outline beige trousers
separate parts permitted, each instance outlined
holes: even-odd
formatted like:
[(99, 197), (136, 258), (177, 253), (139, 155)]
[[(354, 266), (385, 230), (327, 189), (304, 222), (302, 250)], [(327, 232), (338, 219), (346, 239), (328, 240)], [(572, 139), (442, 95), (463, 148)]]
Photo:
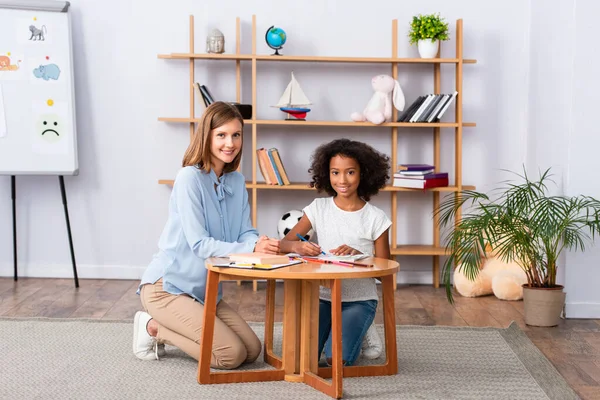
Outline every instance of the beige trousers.
[[(177, 347), (198, 361), (200, 350), (200, 339), (202, 330), (204, 306), (187, 295), (174, 295), (164, 291), (162, 279), (153, 284), (144, 284), (141, 289), (141, 298), (142, 306), (159, 325), (157, 337), (158, 342), (169, 344)], [(222, 299), (217, 305), (212, 352), (211, 367), (221, 369), (233, 369), (245, 362), (253, 362), (261, 352), (261, 343), (254, 332), (242, 317)]]

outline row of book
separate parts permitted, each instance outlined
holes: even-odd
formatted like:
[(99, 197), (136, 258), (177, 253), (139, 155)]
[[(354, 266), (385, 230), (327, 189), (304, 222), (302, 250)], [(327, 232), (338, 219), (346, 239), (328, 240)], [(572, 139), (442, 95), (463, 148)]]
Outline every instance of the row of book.
[(431, 94), (419, 96), (403, 113), (399, 115), (397, 122), (419, 122), (424, 123), (438, 122), (442, 117), (459, 92), (456, 91), (452, 94)]
[(262, 175), (266, 183), (270, 185), (290, 185), (290, 183), (277, 148), (265, 149), (264, 147), (256, 150), (259, 168)]
[(426, 189), (438, 187), (447, 187), (449, 184), (447, 172), (435, 172), (435, 166), (426, 164), (399, 164), (397, 173), (394, 173), (393, 186), (399, 187), (419, 189)]

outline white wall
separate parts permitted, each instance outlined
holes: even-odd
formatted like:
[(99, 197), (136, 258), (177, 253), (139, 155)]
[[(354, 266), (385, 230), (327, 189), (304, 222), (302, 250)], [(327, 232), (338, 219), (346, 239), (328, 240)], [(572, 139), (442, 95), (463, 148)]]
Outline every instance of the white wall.
[[(573, 94), (568, 146), (568, 177), (565, 191), (567, 195), (575, 195), (584, 194), (600, 198), (600, 182), (594, 175), (600, 164), (598, 157), (598, 146), (599, 142), (597, 121), (598, 105), (597, 95), (600, 85), (596, 64), (596, 53), (592, 54), (587, 42), (597, 29), (597, 23), (594, 18), (600, 11), (600, 3), (589, 1), (577, 1), (572, 11), (575, 35), (569, 44), (572, 49), (573, 56), (572, 75), (572, 90)], [(567, 299), (566, 312), (568, 317), (577, 318), (600, 318), (600, 293), (597, 287), (600, 280), (600, 270), (597, 265), (600, 254), (600, 245), (588, 247), (584, 253), (568, 253), (566, 259), (566, 285)]]
[[(530, 92), (545, 96), (551, 94), (543, 82), (562, 72), (532, 70), (553, 55), (552, 45), (532, 27), (545, 22), (531, 12), (545, 9), (540, 1), (509, 1), (493, 3), (466, 0), (447, 2), (436, 0), (408, 3), (382, 0), (376, 7), (364, 7), (362, 2), (310, 1), (274, 6), (272, 1), (167, 2), (72, 0), (71, 9), (74, 28), (75, 66), (80, 165), (80, 176), (66, 178), (70, 214), (80, 277), (138, 278), (154, 252), (165, 219), (170, 188), (156, 184), (158, 179), (174, 177), (189, 138), (188, 125), (159, 123), (158, 116), (186, 117), (188, 113), (188, 63), (183, 60), (158, 60), (157, 53), (188, 52), (188, 15), (195, 14), (196, 52), (203, 52), (206, 34), (216, 26), (226, 35), (226, 52), (234, 52), (235, 16), (242, 19), (242, 52), (251, 51), (251, 16), (257, 15), (258, 53), (270, 53), (261, 36), (271, 24), (285, 28), (289, 38), (282, 53), (345, 56), (389, 56), (391, 52), (391, 19), (399, 19), (399, 56), (417, 56), (405, 37), (413, 14), (439, 12), (451, 23), (451, 41), (443, 43), (442, 56), (454, 57), (455, 19), (464, 19), (464, 57), (478, 59), (476, 65), (464, 65), (463, 110), (464, 120), (476, 122), (478, 127), (464, 129), (463, 181), (485, 191), (504, 177), (500, 169), (516, 170), (547, 153), (541, 142), (561, 157), (565, 144), (560, 137), (571, 123), (563, 117), (558, 124), (548, 122), (544, 115), (556, 106), (548, 99), (534, 103)], [(388, 66), (333, 64), (258, 63), (258, 118), (282, 118), (281, 112), (268, 106), (278, 101), (292, 70), (314, 105), (309, 119), (348, 120), (350, 112), (362, 109), (371, 95), (370, 76), (391, 71)], [(57, 179), (50, 177), (17, 177), (20, 274), (27, 276), (71, 276), (70, 259)], [(389, 129), (344, 129), (259, 127), (259, 146), (279, 147), (292, 181), (308, 180), (309, 153), (319, 144), (341, 136), (367, 141), (389, 155)], [(429, 243), (431, 236), (431, 194), (400, 194), (399, 243)], [(307, 205), (315, 194), (307, 192), (260, 191), (259, 231), (275, 236), (276, 223), (282, 212)], [(200, 61), (196, 63), (196, 80), (207, 84), (217, 99), (235, 100), (234, 62)], [(12, 274), (12, 239), (9, 177), (0, 177), (0, 276)], [(432, 150), (429, 130), (401, 130), (399, 145), (399, 162), (432, 162)], [(399, 78), (408, 102), (433, 88), (431, 67), (399, 65)], [(400, 282), (431, 283), (431, 259), (427, 257), (401, 257)], [(442, 169), (454, 174), (453, 130), (442, 131)], [(550, 22), (570, 13), (574, 5), (554, 0)], [(452, 92), (454, 85), (454, 66), (443, 66), (442, 92)], [(250, 65), (243, 64), (243, 101), (251, 102)], [(383, 192), (373, 202), (389, 213), (389, 194)], [(550, 127), (556, 140), (550, 143), (540, 136)], [(561, 81), (557, 90), (567, 95), (571, 85)], [(569, 70), (569, 61), (556, 57), (561, 69)], [(246, 156), (242, 170), (250, 177), (251, 166)], [(569, 42), (558, 32), (555, 38), (568, 47)], [(532, 43), (542, 45), (542, 54), (532, 51)]]

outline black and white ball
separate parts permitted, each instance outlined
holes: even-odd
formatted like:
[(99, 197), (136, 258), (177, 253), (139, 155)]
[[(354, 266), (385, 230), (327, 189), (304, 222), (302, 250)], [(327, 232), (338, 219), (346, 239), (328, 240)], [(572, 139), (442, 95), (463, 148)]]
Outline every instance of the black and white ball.
[[(303, 215), (302, 211), (296, 210), (292, 210), (283, 214), (283, 215), (278, 222), (277, 228), (279, 237), (281, 239), (296, 225)], [(306, 240), (311, 240), (311, 238), (314, 234), (314, 231), (312, 229), (304, 236)]]

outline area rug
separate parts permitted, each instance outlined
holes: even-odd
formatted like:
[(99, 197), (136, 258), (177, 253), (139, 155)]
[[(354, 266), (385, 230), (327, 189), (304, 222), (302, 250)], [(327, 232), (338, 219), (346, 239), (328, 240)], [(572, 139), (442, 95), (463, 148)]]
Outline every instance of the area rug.
[[(167, 346), (167, 356), (157, 361), (140, 361), (133, 356), (131, 348), (133, 322), (66, 319), (34, 319), (0, 318), (0, 398), (13, 399), (218, 399), (325, 399), (329, 398), (304, 384), (282, 382), (200, 385), (196, 381), (197, 363), (175, 348)], [(399, 371), (395, 376), (343, 379), (344, 398), (355, 399), (521, 399), (526, 400), (547, 399), (566, 400), (579, 398), (551, 364), (514, 323), (506, 329), (493, 328), (397, 326), (398, 359)], [(275, 334), (275, 350), (281, 349), (281, 325), (277, 324)], [(263, 337), (264, 327), (263, 323), (251, 323), (259, 338)], [(244, 368), (271, 368), (258, 362)]]

